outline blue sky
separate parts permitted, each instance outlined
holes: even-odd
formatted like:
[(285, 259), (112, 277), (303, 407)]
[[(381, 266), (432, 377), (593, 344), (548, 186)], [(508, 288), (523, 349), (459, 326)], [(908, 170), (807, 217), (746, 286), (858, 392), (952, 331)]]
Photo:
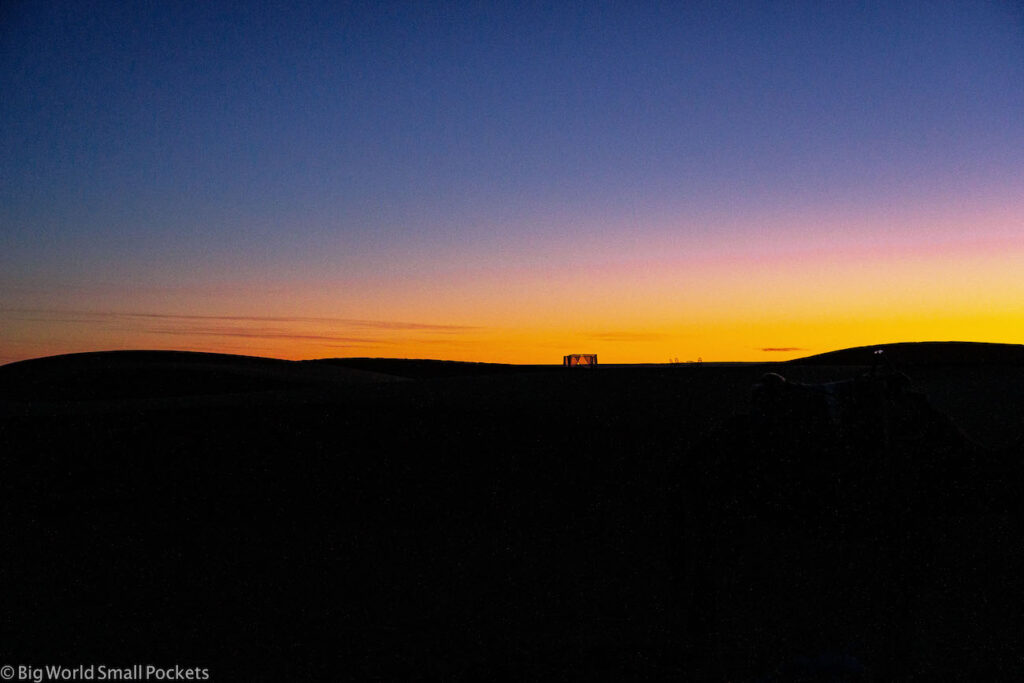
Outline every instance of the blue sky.
[(49, 282), (55, 293), (28, 297), (33, 306), (70, 307), (69, 290), (124, 280), (155, 288), (181, 277), (210, 286), (260, 271), (288, 290), (312, 272), (339, 272), (366, 284), (381, 272), (444, 272), (460, 263), (540, 263), (566, 236), (595, 245), (663, 240), (666, 229), (708, 243), (757, 237), (765, 216), (787, 215), (808, 231), (821, 216), (883, 213), (917, 207), (1019, 208), (1024, 152), (1024, 8), (1014, 2), (800, 3), (198, 3), (188, 8), (160, 3), (53, 2), (5, 5), (0, 49), (0, 240), (8, 309)]

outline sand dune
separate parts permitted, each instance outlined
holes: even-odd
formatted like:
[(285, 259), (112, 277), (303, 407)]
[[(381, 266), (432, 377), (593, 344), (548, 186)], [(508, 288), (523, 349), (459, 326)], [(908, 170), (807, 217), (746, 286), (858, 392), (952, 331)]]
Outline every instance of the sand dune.
[(172, 351), (112, 351), (62, 355), (17, 362), (0, 367), (0, 391), (7, 400), (32, 401), (77, 401), (135, 399), (246, 393), (341, 385), (364, 384), (400, 381), (398, 377), (368, 370), (326, 365), (313, 366), (307, 363), (267, 358), (208, 353)]
[(930, 341), (891, 343), (851, 348), (828, 352), (790, 361), (793, 365), (871, 365), (877, 361), (875, 351), (882, 350), (888, 361), (896, 365), (1024, 365), (1024, 345), (953, 341)]

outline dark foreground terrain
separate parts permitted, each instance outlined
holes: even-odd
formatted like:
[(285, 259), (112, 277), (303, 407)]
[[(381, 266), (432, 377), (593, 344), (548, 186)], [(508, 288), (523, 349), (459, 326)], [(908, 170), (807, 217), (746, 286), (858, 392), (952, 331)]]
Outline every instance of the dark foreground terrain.
[(893, 369), (875, 368), (869, 351), (784, 364), (575, 369), (359, 359), (300, 363), (202, 354), (131, 352), (67, 356), (0, 366), (0, 664), (149, 664), (209, 668), (210, 680), (583, 679), (762, 681), (1019, 680), (1024, 674), (1024, 523), (1019, 512), (1024, 429), (1024, 358), (1019, 347), (893, 347)]

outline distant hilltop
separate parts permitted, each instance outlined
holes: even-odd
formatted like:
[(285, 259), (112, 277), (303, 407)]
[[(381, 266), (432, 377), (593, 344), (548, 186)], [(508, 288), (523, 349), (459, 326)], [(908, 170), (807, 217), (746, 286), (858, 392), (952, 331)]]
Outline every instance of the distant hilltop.
[(867, 366), (875, 364), (880, 359), (876, 351), (881, 350), (889, 363), (897, 366), (918, 365), (1024, 365), (1024, 345), (1012, 344), (951, 341), (930, 341), (926, 342), (905, 342), (865, 346), (833, 351), (793, 360), (786, 363), (802, 365), (848, 365)]

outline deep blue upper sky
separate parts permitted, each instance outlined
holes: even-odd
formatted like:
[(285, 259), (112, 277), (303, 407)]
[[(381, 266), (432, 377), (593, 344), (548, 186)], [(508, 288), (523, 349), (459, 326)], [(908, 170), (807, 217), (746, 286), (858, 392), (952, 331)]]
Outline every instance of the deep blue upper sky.
[(567, 216), (576, 216), (575, 231), (602, 233), (601, 216), (682, 214), (697, 216), (777, 208), (874, 207), (894, 202), (953, 201), (1018, 188), (1024, 160), (1024, 10), (1017, 2), (468, 3), (92, 2), (7, 3), (0, 32), (0, 234), (8, 277), (28, 279), (181, 263), (205, 253), (256, 259), (299, 262), (327, 238), (342, 239), (351, 258), (372, 261), (409, 242), (425, 257), (460, 240), (524, 240), (542, 239)]
[(503, 200), (518, 193), (594, 198), (652, 187), (674, 192), (691, 185), (767, 191), (799, 182), (873, 187), (880, 172), (921, 171), (965, 157), (970, 171), (1001, 170), (1019, 161), (1024, 97), (1024, 13), (1017, 3), (652, 3), (510, 4), (350, 3), (197, 3), (190, 8), (164, 3), (19, 3), (7, 11), (3, 36), (3, 171), (8, 200), (43, 196), (71, 203), (100, 190), (176, 204), (186, 195), (197, 203), (370, 202), (379, 197), (402, 204), (426, 198), (478, 195)]

